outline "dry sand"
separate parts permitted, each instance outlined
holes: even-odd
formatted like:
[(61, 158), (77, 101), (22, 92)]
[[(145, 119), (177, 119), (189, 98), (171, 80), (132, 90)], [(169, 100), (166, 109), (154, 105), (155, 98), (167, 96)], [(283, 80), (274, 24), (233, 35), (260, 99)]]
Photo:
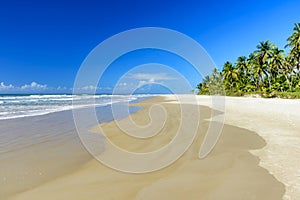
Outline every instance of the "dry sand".
[[(142, 174), (127, 174), (109, 168), (94, 160), (85, 165), (73, 173), (66, 175), (14, 196), (10, 199), (28, 200), (43, 199), (79, 199), (169, 199), (265, 199), (282, 199), (286, 188), (272, 175), (264, 168), (259, 165), (260, 159), (251, 152), (256, 151), (258, 156), (263, 157), (263, 153), (269, 144), (260, 136), (254, 132), (232, 125), (225, 124), (221, 137), (214, 149), (207, 157), (201, 160), (198, 157), (199, 148), (208, 127), (211, 108), (191, 104), (190, 107), (195, 110), (200, 109), (201, 113), (201, 118), (197, 136), (193, 144), (183, 156), (170, 166), (155, 172)], [(153, 104), (159, 104), (165, 107), (168, 117), (163, 128), (159, 134), (152, 138), (142, 140), (138, 140), (126, 135), (117, 127), (115, 122), (106, 123), (101, 125), (105, 133), (105, 136), (116, 144), (130, 151), (147, 152), (160, 148), (169, 142), (175, 134), (180, 121), (180, 111), (179, 104), (170, 96), (152, 98), (138, 104), (146, 108), (130, 116), (138, 125), (144, 125), (149, 122), (148, 111)], [(209, 105), (209, 100), (200, 98), (198, 102)], [(233, 124), (234, 113), (226, 121)], [(109, 154), (111, 149), (106, 149), (105, 154)], [(112, 159), (123, 159), (116, 157), (112, 154)]]
[[(258, 156), (261, 159), (259, 165), (263, 167), (276, 177), (276, 179), (283, 183), (287, 189), (283, 199), (288, 200), (300, 199), (300, 133), (300, 100), (254, 98), (234, 97), (226, 97), (225, 101), (226, 105), (226, 119), (224, 123), (250, 130), (255, 132), (265, 140), (267, 144), (263, 148), (249, 151), (254, 155)], [(202, 105), (212, 107), (211, 97), (207, 96), (197, 96), (198, 105)], [(175, 97), (170, 95), (164, 97), (171, 103), (177, 103)], [(187, 103), (192, 103), (194, 102), (189, 102), (187, 97)]]

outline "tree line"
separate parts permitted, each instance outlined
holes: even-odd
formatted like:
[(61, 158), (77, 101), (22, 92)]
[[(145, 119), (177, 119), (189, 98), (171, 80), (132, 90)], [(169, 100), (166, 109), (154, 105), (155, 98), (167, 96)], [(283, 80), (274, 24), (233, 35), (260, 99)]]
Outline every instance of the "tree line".
[(244, 56), (238, 57), (235, 63), (229, 62), (230, 61), (225, 62), (221, 71), (214, 69), (211, 74), (205, 77), (202, 82), (197, 85), (198, 93), (201, 94), (222, 94), (226, 93), (226, 95), (241, 96), (247, 94), (260, 94), (264, 96), (275, 96), (278, 94), (300, 92), (300, 23), (295, 23), (292, 34), (288, 38), (286, 47), (288, 50), (288, 54), (284, 54), (284, 50), (280, 49), (274, 44), (268, 40), (259, 43), (256, 48), (248, 57)]

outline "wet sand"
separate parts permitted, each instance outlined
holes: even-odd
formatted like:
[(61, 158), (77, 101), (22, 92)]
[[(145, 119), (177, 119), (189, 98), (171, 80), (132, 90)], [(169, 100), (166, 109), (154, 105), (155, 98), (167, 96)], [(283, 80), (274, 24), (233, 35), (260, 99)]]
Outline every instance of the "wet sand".
[[(265, 140), (253, 131), (231, 125), (225, 124), (221, 137), (212, 152), (206, 158), (199, 160), (198, 153), (209, 124), (211, 109), (207, 107), (190, 104), (189, 109), (194, 110), (200, 109), (201, 117), (196, 138), (190, 148), (176, 161), (171, 165), (158, 171), (142, 174), (123, 173), (107, 167), (94, 159), (72, 173), (60, 177), (24, 192), (16, 194), (10, 199), (30, 200), (39, 199), (100, 199), (273, 199), (282, 199), (285, 192), (285, 186), (280, 182), (264, 168), (259, 165), (260, 159), (249, 151), (262, 149), (267, 145)], [(179, 103), (170, 103), (166, 97), (156, 97), (136, 104), (145, 108), (130, 116), (138, 125), (145, 125), (151, 121), (148, 114), (150, 107), (155, 104), (162, 105), (167, 113), (167, 119), (162, 129), (156, 136), (146, 139), (139, 140), (126, 135), (120, 130), (115, 121), (101, 124), (105, 137), (117, 145), (130, 151), (143, 153), (158, 149), (170, 142), (175, 135), (181, 120)], [(103, 154), (114, 159), (124, 159), (116, 156), (110, 149), (105, 149)], [(100, 134), (96, 126), (91, 134)], [(119, 122), (129, 120), (125, 118)], [(158, 161), (165, 158), (157, 158)]]

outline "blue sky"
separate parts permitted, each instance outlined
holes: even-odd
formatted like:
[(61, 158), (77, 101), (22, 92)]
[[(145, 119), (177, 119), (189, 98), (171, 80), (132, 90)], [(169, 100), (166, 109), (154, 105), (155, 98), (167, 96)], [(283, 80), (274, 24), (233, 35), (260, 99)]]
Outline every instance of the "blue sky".
[[(129, 29), (141, 27), (162, 27), (176, 30), (189, 36), (201, 44), (211, 56), (219, 69), (226, 60), (234, 62), (238, 56), (250, 54), (255, 48), (259, 41), (270, 40), (282, 49), (286, 43), (286, 38), (291, 34), (294, 22), (300, 22), (300, 0), (268, 0), (264, 1), (258, 0), (245, 1), (231, 0), (226, 1), (206, 0), (185, 1), (133, 0), (68, 1), (0, 1), (0, 93), (62, 93), (71, 92), (78, 69), (85, 58), (93, 48), (106, 39), (118, 33)], [(164, 52), (147, 50), (143, 52), (134, 52), (119, 59), (110, 66), (99, 86), (99, 92), (110, 92), (122, 74), (137, 64), (155, 62), (170, 65), (188, 79), (194, 88), (201, 78), (184, 60)], [(159, 92), (164, 91), (156, 87), (154, 83), (172, 82), (176, 83), (169, 73), (143, 70), (131, 76), (127, 83), (122, 83), (124, 87), (131, 83), (136, 84), (149, 83), (145, 91)], [(92, 86), (87, 85), (85, 89), (90, 90)]]

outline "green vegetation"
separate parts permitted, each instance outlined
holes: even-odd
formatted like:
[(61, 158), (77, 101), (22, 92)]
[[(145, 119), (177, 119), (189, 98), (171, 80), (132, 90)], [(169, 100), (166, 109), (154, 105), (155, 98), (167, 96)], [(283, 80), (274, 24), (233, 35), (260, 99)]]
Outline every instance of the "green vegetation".
[(232, 96), (241, 96), (253, 94), (258, 94), (263, 97), (299, 98), (300, 98), (300, 23), (296, 23), (294, 27), (292, 35), (288, 38), (286, 47), (290, 51), (286, 56), (285, 52), (269, 41), (260, 42), (256, 50), (247, 57), (243, 56), (238, 57), (234, 64), (228, 61), (224, 64), (221, 73), (216, 69), (214, 69), (210, 76), (206, 76), (202, 82), (198, 84), (197, 89), (199, 90), (198, 94), (224, 94)]

